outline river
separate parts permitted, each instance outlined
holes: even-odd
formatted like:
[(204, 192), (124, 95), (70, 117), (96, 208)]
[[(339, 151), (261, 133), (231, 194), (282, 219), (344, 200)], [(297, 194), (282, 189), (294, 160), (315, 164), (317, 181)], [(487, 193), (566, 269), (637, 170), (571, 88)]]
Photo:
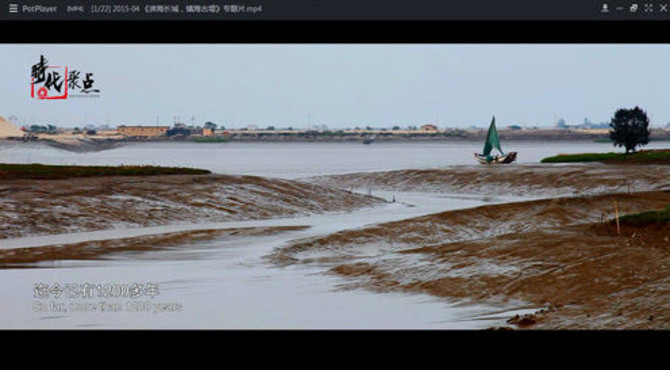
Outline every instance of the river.
[[(478, 304), (462, 305), (460, 301), (450, 303), (427, 296), (390, 293), (379, 294), (360, 290), (339, 290), (340, 278), (324, 273), (327, 268), (319, 266), (297, 266), (278, 268), (263, 258), (276, 248), (296, 239), (327, 234), (343, 230), (446, 210), (471, 207), (486, 203), (509, 201), (504, 199), (451, 196), (443, 194), (397, 194), (397, 201), (381, 207), (360, 210), (354, 213), (325, 214), (292, 219), (184, 225), (174, 228), (166, 227), (121, 230), (98, 232), (58, 235), (54, 237), (37, 237), (1, 242), (0, 248), (37, 246), (47, 244), (145, 235), (169, 231), (222, 228), (288, 225), (308, 225), (308, 229), (267, 236), (241, 238), (232, 242), (212, 241), (132, 255), (116, 254), (96, 261), (62, 261), (43, 263), (37, 268), (0, 270), (0, 328), (241, 328), (248, 329), (273, 328), (353, 328), (478, 329), (504, 324), (504, 320), (517, 312), (528, 312), (530, 307), (519, 302), (503, 306), (490, 306)], [(56, 284), (63, 288), (72, 283), (79, 284), (130, 286), (134, 284), (155, 284), (160, 294), (150, 298), (132, 299), (128, 296), (80, 298), (55, 297), (53, 293), (47, 298), (36, 298), (36, 284), (44, 284), (51, 288)], [(153, 308), (138, 312), (129, 312), (126, 306), (129, 302), (138, 303), (177, 305), (179, 310), (172, 312), (154, 312)], [(85, 304), (100, 305), (104, 302), (111, 306), (102, 312), (99, 305), (95, 310)], [(113, 311), (113, 304), (118, 304), (121, 310)]]
[[(452, 196), (445, 194), (379, 192), (374, 194), (389, 199), (396, 196), (396, 202), (348, 213), (316, 215), (290, 219), (168, 226), (34, 237), (0, 241), (0, 248), (32, 247), (51, 244), (136, 236), (184, 230), (242, 227), (305, 225), (310, 227), (268, 236), (246, 237), (230, 241), (214, 240), (149, 252), (111, 255), (94, 261), (61, 261), (45, 263), (29, 268), (0, 270), (0, 328), (219, 328), (223, 329), (294, 328), (351, 328), (480, 329), (500, 325), (515, 313), (531, 312), (535, 309), (522, 302), (510, 302), (504, 305), (467, 304), (447, 301), (420, 294), (382, 293), (339, 289), (343, 279), (326, 273), (328, 266), (301, 265), (278, 268), (263, 257), (293, 240), (443, 211), (516, 200), (504, 197)], [(133, 144), (107, 151), (90, 153), (72, 153), (31, 143), (27, 145), (12, 144), (0, 147), (2, 162), (69, 164), (153, 164), (206, 168), (218, 173), (245, 174), (290, 178), (347, 172), (440, 167), (447, 165), (474, 165), (471, 155), (479, 146), (474, 143), (376, 143), (368, 146), (352, 143), (234, 143), (212, 144), (178, 143), (151, 143)], [(42, 288), (84, 283), (123, 287), (139, 284), (155, 287), (155, 294), (132, 298), (125, 296), (74, 298), (54, 290), (45, 299)], [(509, 143), (509, 148), (520, 152), (519, 163), (536, 163), (543, 157), (560, 153), (612, 150), (610, 145), (591, 143)], [(662, 142), (651, 147), (670, 147), (670, 143)]]
[[(434, 168), (452, 165), (477, 165), (472, 154), (481, 150), (481, 142), (377, 142), (366, 146), (360, 143), (262, 142), (198, 143), (184, 142), (155, 142), (151, 143), (133, 143), (114, 149), (97, 152), (75, 153), (49, 147), (41, 143), (15, 144), (0, 146), (0, 162), (13, 163), (30, 163), (84, 165), (108, 165), (133, 164), (194, 167), (208, 169), (216, 173), (257, 175), (292, 179), (306, 176), (389, 170)], [(538, 163), (542, 158), (562, 153), (599, 152), (622, 151), (610, 144), (584, 141), (503, 142), (503, 149), (517, 151), (519, 164)], [(651, 142), (647, 149), (670, 148), (670, 141)]]

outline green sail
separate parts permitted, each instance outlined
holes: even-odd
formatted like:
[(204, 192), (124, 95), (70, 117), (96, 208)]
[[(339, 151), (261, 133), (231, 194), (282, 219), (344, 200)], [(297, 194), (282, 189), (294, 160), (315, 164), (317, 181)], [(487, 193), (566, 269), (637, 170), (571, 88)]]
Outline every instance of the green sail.
[(501, 154), (504, 154), (501, 148), (499, 138), (495, 124), (495, 117), (493, 117), (492, 121), (489, 128), (486, 138), (485, 144), (483, 150), (482, 155), (490, 159), (490, 154), (493, 149), (499, 150)]

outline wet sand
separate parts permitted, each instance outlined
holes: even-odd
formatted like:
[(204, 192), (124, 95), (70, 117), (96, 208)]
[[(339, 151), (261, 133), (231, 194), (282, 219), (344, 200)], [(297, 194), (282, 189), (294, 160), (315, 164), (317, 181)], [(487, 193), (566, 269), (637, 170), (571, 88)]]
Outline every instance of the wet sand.
[[(282, 232), (302, 230), (308, 228), (307, 226), (284, 226), (282, 227), (270, 227), (215, 229), (176, 232), (138, 237), (101, 240), (26, 248), (0, 249), (0, 269), (36, 267), (49, 267), (49, 265), (39, 263), (67, 260), (96, 260), (108, 258), (141, 258), (143, 253), (178, 248), (192, 250), (197, 248), (198, 243), (215, 240), (224, 244), (235, 239), (278, 234)], [(184, 248), (185, 244), (189, 247)]]
[[(368, 207), (351, 212), (331, 212), (291, 218), (182, 225), (202, 229), (184, 230), (178, 225), (96, 232), (83, 238), (78, 236), (89, 233), (66, 234), (67, 238), (51, 235), (40, 238), (44, 243), (27, 243), (37, 249), (59, 243), (67, 248), (74, 240), (87, 241), (94, 249), (98, 240), (126, 239), (119, 244), (113, 243), (109, 252), (84, 260), (64, 259), (20, 266), (41, 268), (2, 268), (5, 284), (0, 285), (0, 296), (7, 297), (7, 305), (2, 305), (0, 327), (17, 328), (239, 328), (326, 329), (392, 329), (484, 329), (492, 325), (501, 325), (511, 315), (530, 312), (528, 305), (522, 302), (500, 305), (465, 305), (422, 294), (400, 293), (380, 294), (365, 290), (343, 290), (335, 289), (342, 279), (321, 266), (303, 265), (286, 268), (273, 268), (266, 257), (272, 250), (298, 239), (327, 235), (344, 230), (409, 218), (450, 209), (469, 208), (488, 202), (474, 197), (467, 199), (421, 194), (411, 195), (403, 194), (396, 203), (386, 203), (378, 207)], [(118, 284), (152, 282), (160, 285), (160, 302), (177, 302), (183, 305), (183, 311), (172, 314), (139, 314), (125, 311), (112, 314), (93, 315), (80, 312), (33, 312), (31, 306), (34, 302), (32, 290), (35, 282)], [(153, 248), (144, 249), (141, 243), (124, 250), (124, 243), (134, 243), (133, 238), (153, 237), (144, 241), (161, 241), (160, 235), (172, 230), (199, 232), (178, 234)], [(225, 230), (220, 238), (211, 230), (241, 228), (248, 234), (226, 235)], [(286, 225), (309, 225), (308, 229), (287, 230)], [(281, 231), (266, 233), (257, 228), (281, 227)], [(124, 302), (123, 298), (115, 298), (113, 302)]]
[(310, 182), (343, 188), (393, 192), (412, 191), (524, 196), (534, 200), (485, 206), (441, 213), (341, 232), (324, 237), (298, 241), (273, 253), (272, 260), (276, 265), (313, 264), (328, 266), (332, 273), (347, 278), (343, 288), (424, 293), (451, 299), (469, 299), (493, 304), (510, 300), (526, 301), (543, 308), (534, 315), (509, 319), (509, 324), (516, 328), (564, 329), (571, 328), (608, 329), (670, 328), (670, 298), (670, 230), (668, 225), (637, 227), (624, 225), (620, 236), (613, 225), (615, 200), (621, 215), (661, 209), (670, 203), (670, 166), (645, 165), (619, 166), (593, 164), (499, 166), (459, 166), (430, 170), (408, 170), (324, 176), (305, 179)]
[(591, 163), (583, 164), (488, 166), (451, 166), (446, 168), (359, 173), (313, 177), (304, 180), (317, 184), (349, 189), (353, 188), (394, 191), (441, 192), (468, 194), (491, 194), (533, 197), (547, 197), (573, 195), (598, 194), (617, 192), (635, 192), (666, 189), (670, 189), (670, 166), (652, 165), (628, 165), (624, 166)]
[(398, 291), (424, 293), (447, 298), (466, 299), (493, 304), (513, 300), (529, 302), (544, 309), (517, 322), (522, 327), (548, 329), (587, 328), (591, 329), (656, 328), (670, 328), (670, 229), (668, 225), (642, 228), (624, 227), (619, 237), (609, 220), (613, 217), (615, 199), (623, 214), (664, 208), (670, 201), (670, 192), (645, 192), (641, 193), (560, 198), (493, 205), (441, 213), (354, 230), (349, 230), (324, 237), (300, 241), (288, 247), (276, 250), (272, 258), (279, 265), (315, 263), (330, 266), (330, 272), (346, 278), (345, 289), (361, 288), (377, 291)]
[(383, 200), (323, 186), (286, 180), (263, 178), (251, 176), (201, 175), (195, 176), (170, 176), (89, 178), (66, 180), (32, 180), (0, 181), (0, 239), (120, 228), (153, 226), (180, 223), (237, 221), (303, 216), (310, 214), (328, 212), (345, 212), (359, 208), (384, 204)]
[[(569, 328), (670, 328), (670, 230), (668, 225), (641, 227), (624, 226), (618, 236), (612, 223), (615, 200), (621, 214), (658, 210), (670, 203), (669, 166), (611, 166), (592, 164), (587, 165), (528, 165), (503, 167), (461, 166), (432, 170), (410, 170), (325, 176), (294, 181), (244, 176), (160, 176), (148, 178), (117, 178), (46, 181), (0, 181), (0, 223), (5, 225), (0, 238), (175, 224), (265, 220), (263, 225), (242, 228), (229, 226), (90, 241), (2, 250), (0, 256), (4, 268), (33, 266), (48, 267), (58, 260), (103, 260), (110, 256), (136, 258), (154, 251), (197, 249), (200, 242), (209, 244), (243, 237), (236, 243), (255, 250), (287, 274), (295, 267), (326, 271), (340, 279), (339, 289), (428, 294), (448, 301), (502, 307), (539, 307), (534, 314), (510, 319), (509, 325), (516, 328), (564, 329)], [(450, 195), (415, 214), (401, 199), (410, 192)], [(468, 194), (490, 204), (450, 211), (449, 203), (467, 202)], [(250, 237), (266, 237), (282, 239), (281, 245), (246, 246)], [(382, 199), (349, 192), (353, 189), (370, 189), (374, 195), (399, 196), (399, 203), (388, 203)], [(309, 224), (310, 215), (341, 211), (339, 216), (323, 219), (335, 225)], [(378, 210), (384, 217), (363, 223), (358, 219), (367, 209)], [(303, 225), (313, 226), (305, 234)], [(518, 196), (511, 202), (504, 196)], [(393, 210), (393, 217), (383, 214)]]

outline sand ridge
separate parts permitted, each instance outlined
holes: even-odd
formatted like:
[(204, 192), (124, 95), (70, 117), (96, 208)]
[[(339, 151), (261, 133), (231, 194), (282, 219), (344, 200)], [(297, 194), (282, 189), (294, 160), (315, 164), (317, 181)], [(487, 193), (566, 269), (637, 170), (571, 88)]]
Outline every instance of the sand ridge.
[(298, 241), (289, 246), (275, 250), (270, 260), (281, 266), (298, 263), (322, 265), (346, 279), (341, 288), (426, 293), (444, 298), (473, 300), (494, 304), (512, 300), (528, 302), (543, 309), (530, 318), (516, 318), (519, 327), (551, 329), (562, 328), (670, 328), (670, 225), (637, 228), (625, 226), (619, 236), (612, 221), (615, 200), (622, 214), (661, 209), (670, 203), (670, 192), (653, 192), (613, 194), (571, 197), (492, 205), (446, 212)]
[[(83, 242), (64, 245), (57, 244), (49, 246), (29, 248), (20, 248), (0, 250), (0, 268), (20, 268), (28, 266), (35, 267), (34, 263), (64, 260), (97, 260), (113, 254), (120, 254), (143, 253), (171, 248), (181, 248), (187, 250), (197, 249), (198, 243), (212, 240), (216, 240), (224, 246), (231, 239), (268, 235), (274, 235), (282, 232), (302, 230), (308, 226), (283, 226), (281, 227), (259, 227), (215, 229), (176, 232), (138, 237)], [(156, 255), (151, 255), (152, 260), (156, 260)]]
[(175, 175), (171, 176), (86, 178), (66, 180), (30, 180), (0, 181), (0, 223), (3, 227), (0, 231), (0, 238), (7, 238), (109, 229), (121, 227), (155, 226), (174, 223), (238, 221), (302, 216), (314, 213), (331, 212), (346, 212), (355, 209), (383, 204), (385, 200), (323, 186), (294, 181), (246, 176), (208, 175)]
[(665, 189), (670, 189), (670, 166), (656, 165), (633, 165), (621, 166), (590, 163), (584, 164), (550, 165), (541, 164), (533, 165), (489, 166), (453, 166), (442, 168), (419, 170), (412, 169), (392, 171), (330, 175), (303, 179), (309, 182), (347, 189), (364, 189), (398, 191), (433, 192), (445, 192), (459, 194), (505, 194), (517, 196), (547, 197), (598, 194), (617, 192), (635, 192)]

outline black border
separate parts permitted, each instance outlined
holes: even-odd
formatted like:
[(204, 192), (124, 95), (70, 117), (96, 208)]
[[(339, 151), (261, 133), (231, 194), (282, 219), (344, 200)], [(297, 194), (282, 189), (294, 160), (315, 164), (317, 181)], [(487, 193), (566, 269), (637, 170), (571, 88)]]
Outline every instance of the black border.
[[(670, 22), (657, 21), (368, 21), (72, 21), (1, 21), (0, 26), (0, 43), (297, 43), (595, 43), (670, 43)], [(508, 365), (512, 362), (527, 360), (530, 353), (544, 355), (549, 364), (566, 355), (568, 360), (576, 360), (574, 354), (596, 350), (595, 346), (607, 348), (599, 355), (610, 356), (616, 350), (651, 358), (655, 352), (650, 343), (666, 344), (670, 331), (627, 331), (623, 332), (601, 331), (542, 332), (442, 331), (422, 332), (420, 338), (412, 331), (247, 331), (208, 332), (198, 331), (105, 331), (123, 344), (122, 349), (153, 342), (163, 346), (168, 342), (174, 345), (157, 349), (159, 353), (172, 350), (180, 351), (188, 340), (212, 340), (219, 344), (236, 342), (244, 347), (250, 346), (261, 353), (286, 341), (287, 336), (300, 339), (295, 344), (312, 343), (331, 353), (339, 353), (338, 344), (347, 347), (362, 345), (367, 352), (379, 344), (383, 350), (398, 348), (408, 355), (435, 358), (445, 365), (454, 365), (460, 359), (477, 365), (483, 357), (491, 357)], [(89, 341), (91, 331), (3, 331), (6, 336), (24, 340), (24, 346), (39, 337), (40, 349), (55, 343), (60, 343), (78, 351), (85, 349), (103, 350), (98, 342)], [(392, 353), (379, 354), (380, 359), (394, 358)], [(570, 346), (574, 351), (565, 352), (563, 346)], [(305, 348), (293, 346), (298, 353)], [(260, 336), (266, 339), (261, 343), (256, 342)], [(88, 342), (92, 347), (81, 346)], [(171, 342), (178, 335), (179, 341)]]
[[(644, 367), (644, 363), (658, 359), (655, 365), (664, 363), (670, 331), (463, 331), (330, 330), (262, 330), (250, 331), (232, 330), (228, 331), (210, 330), (107, 330), (103, 331), (77, 330), (5, 330), (2, 334), (13, 339), (11, 345), (35, 351), (35, 355), (48, 361), (69, 362), (96, 366), (116, 361), (132, 367), (138, 359), (149, 360), (155, 368), (155, 362), (166, 362), (174, 365), (175, 358), (202, 359), (211, 357), (224, 366), (232, 360), (245, 359), (257, 367), (263, 361), (276, 368), (279, 364), (302, 365), (309, 361), (311, 367), (322, 367), (320, 360), (329, 366), (338, 360), (349, 367), (361, 366), (359, 360), (372, 360), (377, 367), (387, 362), (398, 366), (397, 360), (406, 359), (415, 364), (427, 363), (448, 368), (480, 368), (484, 366), (550, 368), (567, 365), (569, 369), (586, 365), (585, 359), (597, 359), (599, 368), (611, 363), (623, 368), (623, 359), (635, 359), (636, 367)], [(17, 357), (19, 361), (36, 359)], [(88, 355), (95, 361), (85, 362)]]
[(670, 21), (2, 21), (0, 25), (0, 43), (665, 43), (670, 42)]

